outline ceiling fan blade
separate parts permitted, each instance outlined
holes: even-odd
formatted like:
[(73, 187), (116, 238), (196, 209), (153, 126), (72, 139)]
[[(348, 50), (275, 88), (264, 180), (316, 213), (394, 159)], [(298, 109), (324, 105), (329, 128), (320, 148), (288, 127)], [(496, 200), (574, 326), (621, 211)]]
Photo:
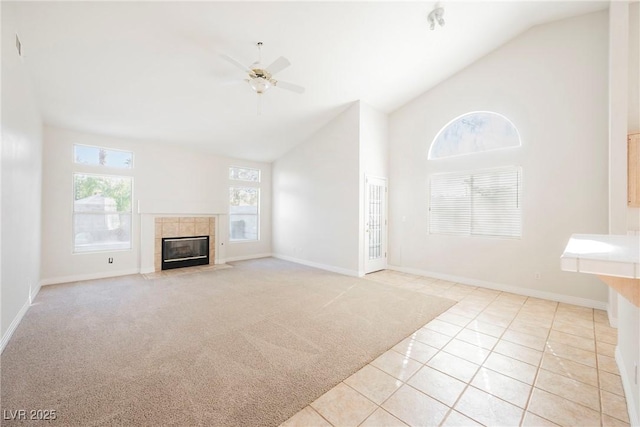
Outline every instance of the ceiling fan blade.
[(252, 71), (250, 68), (236, 60), (224, 54), (220, 54), (220, 57), (225, 60), (239, 68), (246, 73), (251, 73)]
[(290, 66), (290, 62), (284, 57), (281, 56), (265, 69), (267, 71), (272, 75), (276, 75), (275, 74), (289, 66)]
[(305, 92), (305, 88), (301, 86), (286, 82), (278, 81), (277, 80), (274, 84), (275, 87), (277, 87), (288, 90), (298, 93), (303, 93)]

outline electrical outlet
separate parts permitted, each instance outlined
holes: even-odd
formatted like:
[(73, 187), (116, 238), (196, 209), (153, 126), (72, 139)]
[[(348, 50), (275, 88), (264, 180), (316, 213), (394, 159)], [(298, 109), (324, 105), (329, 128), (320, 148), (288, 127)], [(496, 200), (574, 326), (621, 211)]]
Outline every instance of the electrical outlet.
[(111, 257), (108, 258), (108, 263), (111, 264), (113, 264), (113, 258)]
[(534, 278), (537, 280), (540, 280), (541, 279), (541, 275), (540, 272), (535, 272), (534, 274)]

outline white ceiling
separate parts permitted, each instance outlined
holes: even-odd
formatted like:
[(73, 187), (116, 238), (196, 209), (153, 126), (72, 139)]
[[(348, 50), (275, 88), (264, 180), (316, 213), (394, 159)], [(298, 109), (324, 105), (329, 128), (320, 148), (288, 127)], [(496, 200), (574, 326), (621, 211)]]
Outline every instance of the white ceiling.
[[(608, 2), (552, 1), (524, 2), (444, 2), (446, 26), (430, 32), (426, 17), (436, 3), (432, 2), (58, 2), (24, 2), (19, 5), (19, 33), (45, 123), (93, 133), (193, 146), (219, 155), (272, 162), (321, 127), (354, 101), (360, 100), (389, 113), (535, 24), (605, 9)], [(224, 53), (248, 65), (257, 59), (256, 42), (263, 41), (263, 63), (268, 64), (283, 55), (293, 64), (276, 76), (280, 79), (306, 87), (302, 95), (274, 87), (262, 97), (262, 113), (257, 115), (257, 96), (248, 86), (241, 71), (219, 57)]]

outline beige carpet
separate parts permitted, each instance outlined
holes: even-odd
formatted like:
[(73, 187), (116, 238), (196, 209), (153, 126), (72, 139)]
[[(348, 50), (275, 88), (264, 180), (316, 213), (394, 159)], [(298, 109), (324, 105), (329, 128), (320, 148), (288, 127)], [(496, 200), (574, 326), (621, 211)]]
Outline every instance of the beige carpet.
[[(56, 410), (57, 420), (52, 425), (91, 425), (264, 426), (277, 425), (449, 307), (455, 302), (366, 280), (349, 277), (270, 258), (234, 263), (234, 268), (146, 280), (139, 275), (44, 287), (1, 356), (1, 405), (3, 410), (30, 409)], [(3, 426), (15, 423), (3, 419)]]

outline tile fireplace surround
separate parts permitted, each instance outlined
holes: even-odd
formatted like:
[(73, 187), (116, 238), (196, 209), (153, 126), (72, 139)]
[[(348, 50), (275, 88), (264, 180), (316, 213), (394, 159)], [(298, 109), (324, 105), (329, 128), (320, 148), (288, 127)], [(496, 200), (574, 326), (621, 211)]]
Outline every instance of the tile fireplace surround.
[(154, 263), (155, 271), (161, 271), (162, 238), (179, 237), (209, 236), (209, 265), (215, 264), (215, 217), (155, 217), (155, 240)]

